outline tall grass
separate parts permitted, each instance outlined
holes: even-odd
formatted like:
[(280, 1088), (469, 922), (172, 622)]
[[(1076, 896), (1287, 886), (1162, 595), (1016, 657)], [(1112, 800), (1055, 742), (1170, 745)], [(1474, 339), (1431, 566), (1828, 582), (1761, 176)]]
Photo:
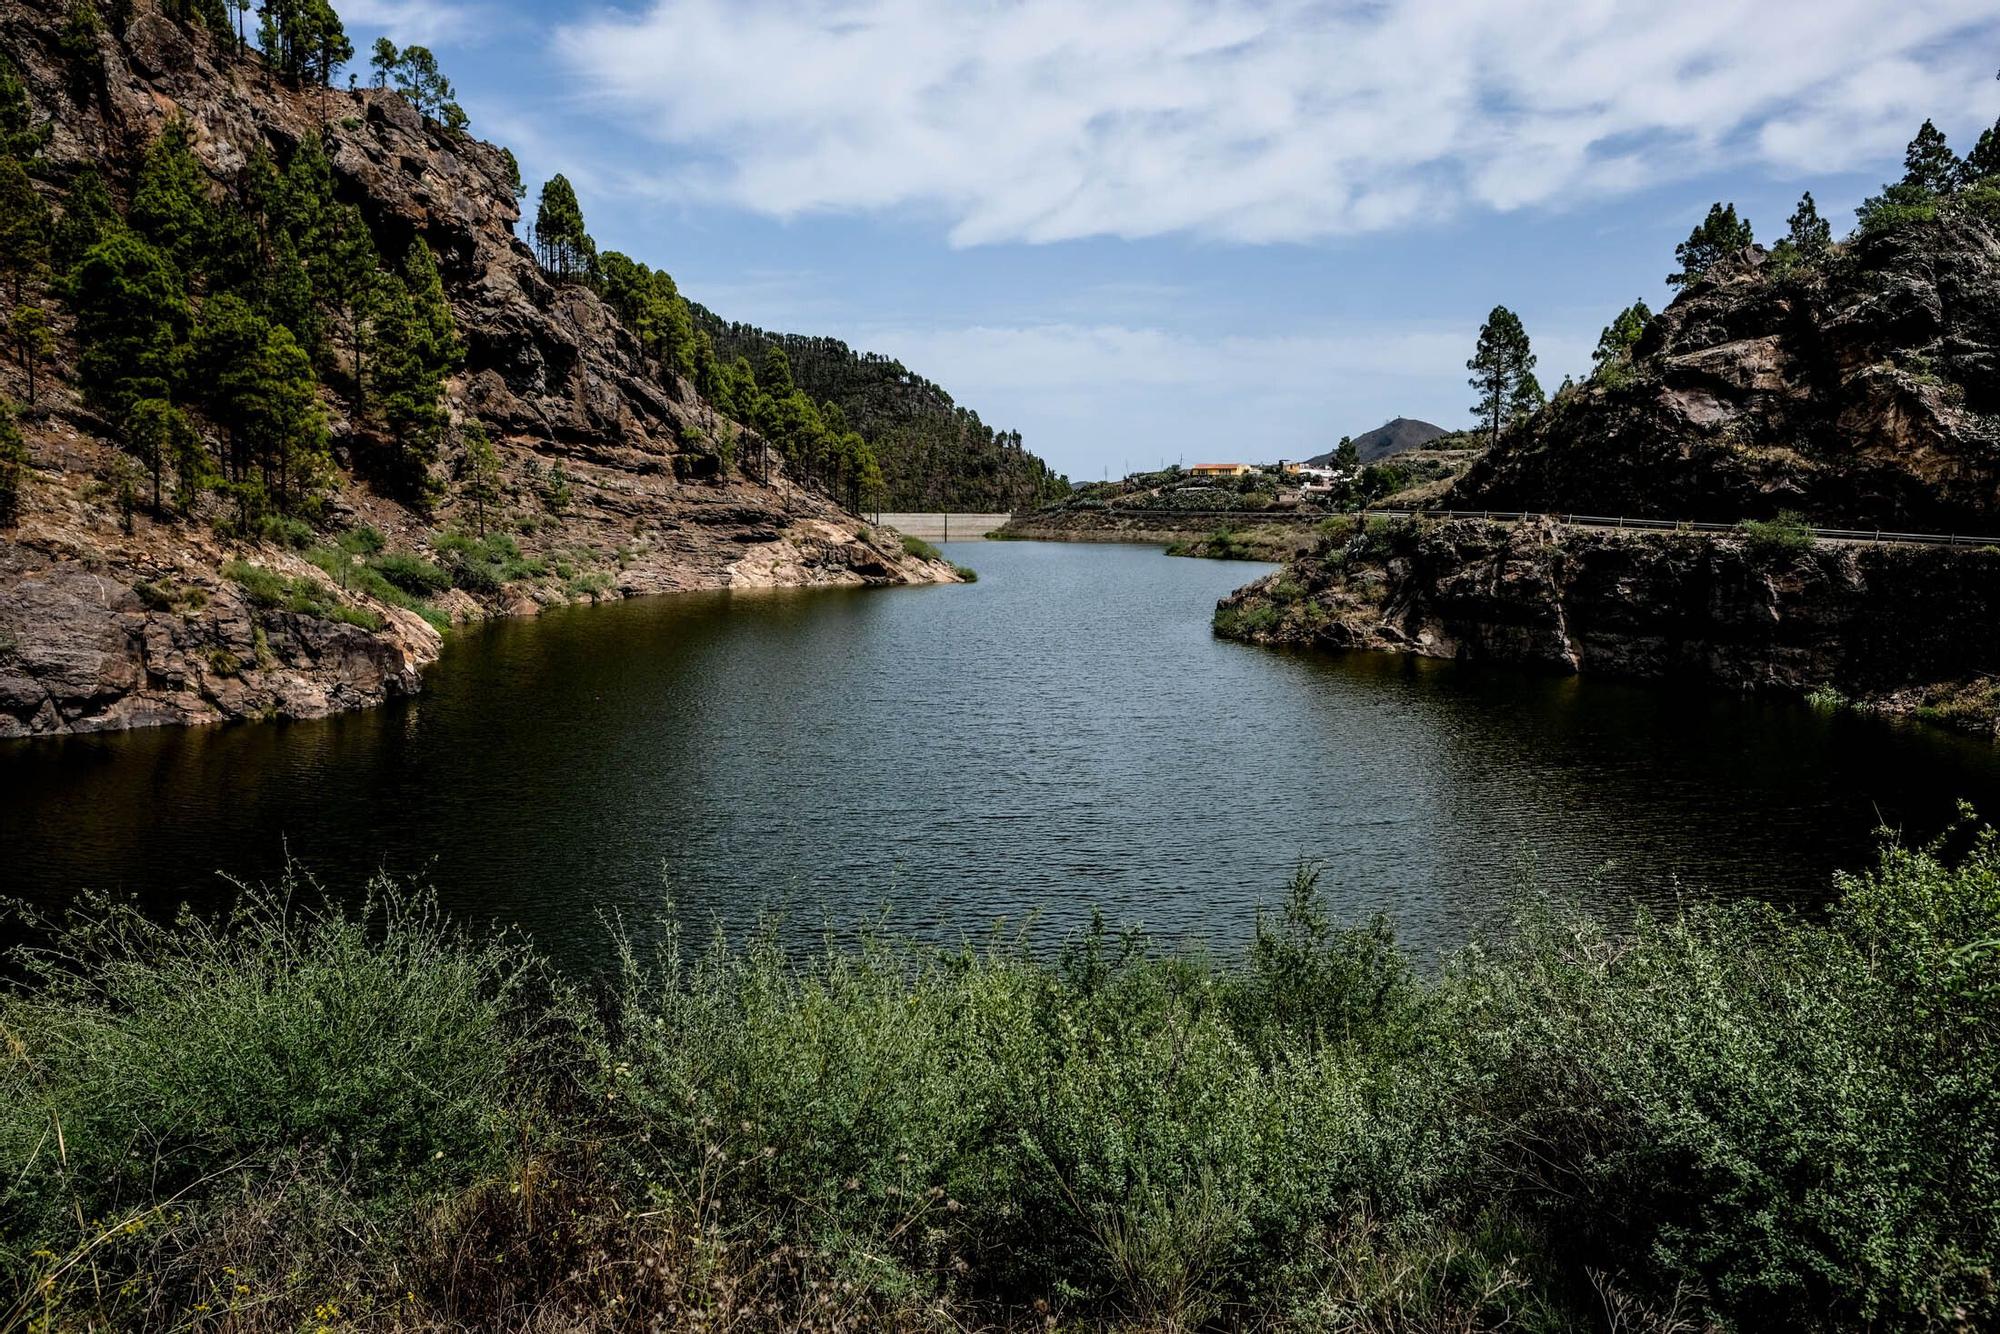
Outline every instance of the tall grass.
[(49, 1327), (814, 1328), (1786, 1329), (1991, 1327), (2000, 1311), (2000, 850), (1990, 833), (1966, 834), (1963, 854), (1893, 848), (1811, 920), (1766, 907), (1704, 907), (1611, 930), (1548, 903), (1524, 909), (1513, 932), (1422, 971), (1382, 923), (1336, 924), (1304, 873), (1237, 958), (1160, 950), (1099, 924), (1052, 951), (1014, 935), (943, 949), (882, 937), (800, 954), (767, 930), (739, 944), (667, 931), (648, 948), (615, 935), (609, 975), (585, 994), (513, 942), (458, 931), (424, 897), (380, 885), (351, 913), (328, 907), (304, 884), (249, 895), (226, 922), (155, 924), (120, 906), (92, 904), (12, 956), (19, 980), (0, 1002), (0, 1263), (26, 1317)]

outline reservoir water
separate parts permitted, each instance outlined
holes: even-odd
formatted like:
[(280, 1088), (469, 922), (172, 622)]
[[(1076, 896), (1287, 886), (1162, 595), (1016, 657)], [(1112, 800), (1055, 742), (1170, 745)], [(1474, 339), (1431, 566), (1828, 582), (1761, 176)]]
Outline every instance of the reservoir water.
[(52, 905), (89, 886), (161, 903), (224, 901), (228, 875), (261, 880), (294, 857), (334, 891), (353, 894), (373, 871), (427, 878), (454, 912), (519, 925), (559, 955), (587, 962), (601, 947), (608, 913), (644, 927), (671, 897), (685, 916), (737, 928), (775, 910), (798, 932), (871, 921), (947, 939), (1035, 914), (1057, 935), (1099, 908), (1112, 922), (1234, 945), (1303, 858), (1321, 863), (1330, 900), (1345, 914), (1390, 913), (1412, 944), (1436, 950), (1503, 923), (1511, 895), (1530, 882), (1612, 913), (1680, 897), (1753, 895), (1806, 901), (1826, 894), (1833, 871), (1867, 864), (1878, 825), (1926, 838), (1949, 823), (1958, 798), (2000, 810), (2000, 756), (1990, 744), (1762, 699), (1377, 656), (1282, 653), (1215, 640), (1208, 627), (1214, 601), (1262, 567), (1175, 559), (1145, 547), (1007, 543), (952, 548), (983, 577), (971, 587), (758, 591), (638, 600), (490, 624), (454, 637), (418, 699), (328, 720), (0, 744), (0, 892)]

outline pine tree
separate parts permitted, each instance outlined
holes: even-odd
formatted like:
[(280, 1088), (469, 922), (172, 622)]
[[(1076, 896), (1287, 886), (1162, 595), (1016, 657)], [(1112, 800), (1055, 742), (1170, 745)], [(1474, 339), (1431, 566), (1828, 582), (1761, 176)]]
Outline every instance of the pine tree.
[(588, 276), (595, 260), (595, 244), (589, 237), (574, 189), (563, 175), (555, 174), (544, 186), (540, 197), (535, 226), (535, 239), (541, 266), (561, 282)]
[(443, 370), (427, 354), (432, 345), (429, 331), (406, 282), (384, 274), (376, 300), (374, 380), (375, 402), (394, 445), (387, 469), (389, 483), (414, 503), (425, 506), (436, 500), (430, 466), (435, 462), (444, 420), (442, 405)]
[(1963, 163), (1963, 177), (1967, 185), (2000, 178), (2000, 120), (1995, 125), (1983, 132)]
[(204, 255), (213, 225), (213, 211), (208, 192), (208, 178), (192, 151), (190, 129), (184, 118), (175, 115), (149, 147), (141, 165), (128, 214), (129, 224), (187, 275), (205, 271)]
[(16, 306), (9, 323), (9, 333), (15, 345), (18, 358), (26, 374), (29, 409), (33, 410), (37, 402), (38, 369), (54, 352), (55, 346), (47, 312), (38, 304), (22, 303)]
[(458, 337), (454, 318), (433, 253), (422, 238), (416, 238), (404, 258), (403, 277), (414, 306), (420, 342), (419, 351), (427, 366), (440, 376), (457, 366), (463, 357), (463, 347)]
[(1619, 313), (1612, 323), (1602, 330), (1598, 343), (1592, 355), (1593, 362), (1599, 366), (1628, 359), (1653, 315), (1643, 300), (1639, 300)]
[(461, 496), (473, 508), (477, 535), (483, 540), (486, 536), (489, 508), (497, 504), (500, 496), (500, 462), (497, 452), (483, 428), (477, 421), (468, 420), (461, 429), (464, 452), (461, 488)]
[(401, 58), (397, 47), (387, 36), (378, 36), (371, 49), (370, 65), (374, 73), (374, 87), (386, 89), (391, 75), (397, 67)]
[(378, 285), (376, 279), (380, 263), (373, 239), (357, 207), (349, 205), (337, 211), (325, 261), (318, 276), (325, 302), (339, 318), (350, 345), (352, 357), (353, 402), (358, 410), (366, 404), (365, 372), (371, 332), (369, 322)]
[(254, 395), (260, 360), (268, 343), (272, 323), (233, 293), (212, 297), (205, 305), (193, 342), (191, 367), (199, 401), (224, 438), (223, 475), (231, 480), (241, 479), (250, 463), (253, 444), (249, 434), (250, 402)]
[(95, 0), (72, 0), (67, 20), (59, 40), (59, 51), (68, 69), (72, 95), (80, 102), (87, 99), (94, 85), (102, 76), (102, 67), (99, 43), (103, 28)]
[(1357, 474), (1360, 466), (1358, 448), (1350, 436), (1343, 436), (1334, 450), (1334, 464), (1336, 468), (1351, 476)]
[(316, 354), (324, 345), (324, 327), (316, 305), (311, 277), (290, 236), (281, 230), (273, 236), (271, 260), (257, 289), (257, 306), (268, 320), (292, 330), (296, 342)]
[(123, 417), (120, 443), (144, 468), (151, 482), (152, 509), (156, 515), (162, 511), (163, 477), (168, 461), (176, 454), (176, 441), (192, 428), (183, 413), (169, 401), (159, 398), (144, 398), (134, 402)]
[[(1495, 306), (1480, 332), (1474, 355), (1466, 365), (1474, 373), (1469, 382), (1481, 395), (1473, 410), (1478, 420), (1486, 427), (1491, 442), (1497, 443), (1502, 429), (1525, 400), (1536, 360), (1528, 336), (1518, 317), (1504, 306)], [(1533, 392), (1539, 395), (1539, 386), (1535, 384)]]
[(72, 178), (61, 218), (54, 226), (50, 258), (56, 273), (66, 278), (75, 268), (86, 252), (119, 225), (119, 219), (102, 178), (94, 167), (84, 167)]
[(195, 23), (219, 34), (227, 33), (229, 27), (228, 10), (225, 0), (167, 0), (164, 8), (169, 15), (181, 23)]
[(1948, 145), (1945, 135), (1928, 118), (1906, 149), (1904, 185), (1934, 196), (1948, 195), (1957, 187), (1961, 180), (1963, 165)]
[(354, 49), (343, 29), (337, 14), (325, 0), (305, 0), (309, 28), (307, 62), (308, 75), (323, 88), (331, 86), (334, 72), (354, 57)]
[(448, 105), (452, 105), (453, 89), (449, 80), (444, 76), (434, 55), (426, 46), (413, 45), (403, 49), (390, 68), (398, 89), (427, 120), (441, 120)]
[(26, 160), (38, 154), (47, 143), (54, 127), (48, 122), (36, 122), (25, 84), (10, 59), (0, 54), (0, 155)]
[(170, 262), (138, 235), (119, 230), (87, 252), (68, 285), (81, 351), (77, 371), (88, 396), (114, 419), (121, 419), (132, 402), (145, 397), (170, 398), (176, 376), (178, 356), (190, 318), (183, 284)]
[(165, 451), (172, 459), (175, 473), (174, 497), (176, 506), (184, 513), (191, 510), (203, 492), (214, 487), (218, 479), (210, 460), (204, 441), (187, 414), (177, 411), (168, 423), (168, 439)]
[(353, 56), (353, 50), (336, 13), (325, 0), (265, 0), (260, 6), (259, 44), (272, 64), (288, 78), (329, 85), (333, 70)]
[(775, 400), (787, 400), (796, 390), (788, 356), (782, 347), (774, 344), (766, 350), (756, 382)]
[(40, 277), (50, 261), (53, 223), (47, 206), (18, 159), (0, 156), (0, 270), (6, 273), (14, 302), (21, 302), (25, 284)]
[(0, 397), (0, 523), (11, 523), (17, 518), (30, 467), (30, 458), (25, 439), (19, 427), (16, 409), (10, 401)]
[(277, 182), (271, 209), (275, 226), (289, 237), (309, 270), (325, 256), (337, 224), (338, 209), (331, 163), (320, 137), (310, 134), (302, 139)]
[(1825, 254), (1831, 246), (1832, 236), (1830, 223), (1820, 216), (1812, 195), (1808, 190), (1802, 197), (1798, 207), (1788, 221), (1789, 230), (1786, 239), (1797, 254), (1808, 259), (1817, 258)]
[(1696, 281), (1718, 262), (1753, 244), (1755, 238), (1748, 218), (1739, 220), (1733, 204), (1715, 203), (1703, 222), (1693, 229), (1687, 241), (1678, 246), (1675, 253), (1682, 269), (1666, 279), (1670, 286), (1684, 286)]
[(202, 437), (186, 413), (162, 398), (141, 398), (124, 417), (124, 445), (152, 477), (152, 513), (162, 513), (162, 490), (168, 463), (174, 468), (174, 503), (184, 512), (191, 510), (203, 491), (214, 483), (214, 475), (208, 466), (208, 452), (202, 448)]
[(504, 162), (508, 177), (508, 183), (512, 196), (517, 203), (524, 198), (526, 193), (519, 163), (511, 149), (502, 147), (500, 151)]
[[(1508, 415), (1511, 422), (1523, 421), (1547, 404), (1547, 396), (1532, 370), (1524, 368), (1517, 379), (1509, 396)], [(1531, 355), (1527, 360), (1531, 365), (1534, 359)]]
[(309, 356), (285, 327), (272, 325), (254, 363), (254, 376), (245, 405), (246, 427), (263, 474), (266, 491), (276, 497), (281, 510), (294, 510), (318, 490), (328, 465), (326, 425)]

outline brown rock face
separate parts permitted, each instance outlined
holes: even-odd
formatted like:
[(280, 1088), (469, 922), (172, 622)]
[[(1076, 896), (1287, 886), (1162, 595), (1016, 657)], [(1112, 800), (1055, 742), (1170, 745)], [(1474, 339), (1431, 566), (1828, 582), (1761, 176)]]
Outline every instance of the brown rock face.
[[(70, 170), (96, 165), (122, 199), (133, 166), (170, 116), (184, 115), (220, 198), (258, 153), (282, 163), (306, 137), (324, 134), (340, 198), (359, 207), (383, 256), (397, 257), (419, 236), (435, 251), (467, 357), (448, 389), (453, 418), (482, 421), (501, 455), (504, 528), (534, 574), (441, 598), (439, 620), (533, 611), (550, 602), (754, 583), (884, 584), (954, 580), (950, 566), (906, 556), (895, 534), (869, 528), (822, 493), (795, 482), (754, 432), (723, 419), (690, 385), (662, 369), (592, 290), (550, 283), (514, 232), (520, 213), (500, 149), (427, 123), (395, 92), (302, 89), (141, 0), (122, 37), (101, 37), (96, 75), (79, 80), (59, 50), (67, 6), (0, 0), (0, 45), (21, 69), (38, 117), (53, 129), (38, 172), (58, 213)], [(413, 691), (439, 640), (423, 619), (334, 581), (293, 553), (214, 536), (215, 501), (195, 514), (156, 522), (142, 513), (128, 535), (106, 484), (118, 455), (113, 430), (84, 407), (66, 373), (77, 353), (60, 310), (54, 372), (39, 386), (44, 412), (24, 423), (34, 463), (19, 524), (0, 531), (0, 736), (269, 716), (315, 716)], [(440, 532), (475, 522), (457, 499), (420, 516), (343, 474), (331, 495), (327, 531), (367, 522), (399, 548), (430, 557)], [(235, 557), (322, 585), (323, 601), (383, 629), (250, 605), (221, 567)], [(351, 458), (362, 441), (341, 400), (328, 397), (337, 457)], [(26, 380), (11, 360), (0, 370), (0, 392), (24, 402)], [(554, 468), (568, 480), (562, 503), (549, 499)], [(716, 442), (733, 437), (733, 466)]]
[(1809, 690), (1829, 686), (1858, 699), (1921, 703), (1926, 693), (2000, 672), (2000, 551), (1821, 543), (1799, 550), (1760, 549), (1745, 537), (1627, 534), (1571, 528), (1547, 521), (1512, 526), (1456, 521), (1403, 523), (1331, 543), (1225, 600), (1217, 615), (1219, 632), (1256, 641), (1395, 651), (1625, 677), (1696, 679), (1741, 689)]
[(2000, 533), (2000, 236), (1992, 222), (1968, 217), (1899, 227), (1837, 248), (1824, 262), (1778, 274), (1764, 252), (1753, 248), (1692, 285), (1648, 326), (1628, 370), (1586, 384), (1507, 437), (1467, 473), (1443, 503), (1448, 507), (1734, 521), (1798, 509), (1825, 526)]

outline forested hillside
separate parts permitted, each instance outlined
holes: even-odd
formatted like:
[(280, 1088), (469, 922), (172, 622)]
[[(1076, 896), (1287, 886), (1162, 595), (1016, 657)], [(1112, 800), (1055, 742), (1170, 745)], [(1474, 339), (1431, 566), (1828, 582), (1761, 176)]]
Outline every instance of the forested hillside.
[(1020, 432), (991, 429), (973, 409), (958, 405), (944, 389), (884, 355), (857, 351), (838, 339), (772, 332), (727, 320), (694, 303), (691, 312), (723, 361), (763, 367), (775, 351), (782, 353), (796, 387), (833, 411), (871, 444), (882, 479), (881, 507), (893, 510), (1001, 511), (1027, 507), (1066, 495), (1069, 482), (1024, 448)]
[(374, 42), (372, 87), (338, 85), (356, 45), (325, 0), (264, 3), (244, 35), (224, 1), (48, 5), (0, 0), (0, 304), (10, 355), (0, 367), (0, 735), (326, 713), (412, 690), (451, 622), (582, 599), (700, 587), (949, 580), (953, 573), (854, 516), (872, 486), (868, 446), (776, 374), (689, 377), (669, 336), (688, 322), (669, 278), (595, 249), (561, 176), (544, 192), (533, 251), (517, 237), (522, 183), (511, 153), (475, 138), (431, 52)]

